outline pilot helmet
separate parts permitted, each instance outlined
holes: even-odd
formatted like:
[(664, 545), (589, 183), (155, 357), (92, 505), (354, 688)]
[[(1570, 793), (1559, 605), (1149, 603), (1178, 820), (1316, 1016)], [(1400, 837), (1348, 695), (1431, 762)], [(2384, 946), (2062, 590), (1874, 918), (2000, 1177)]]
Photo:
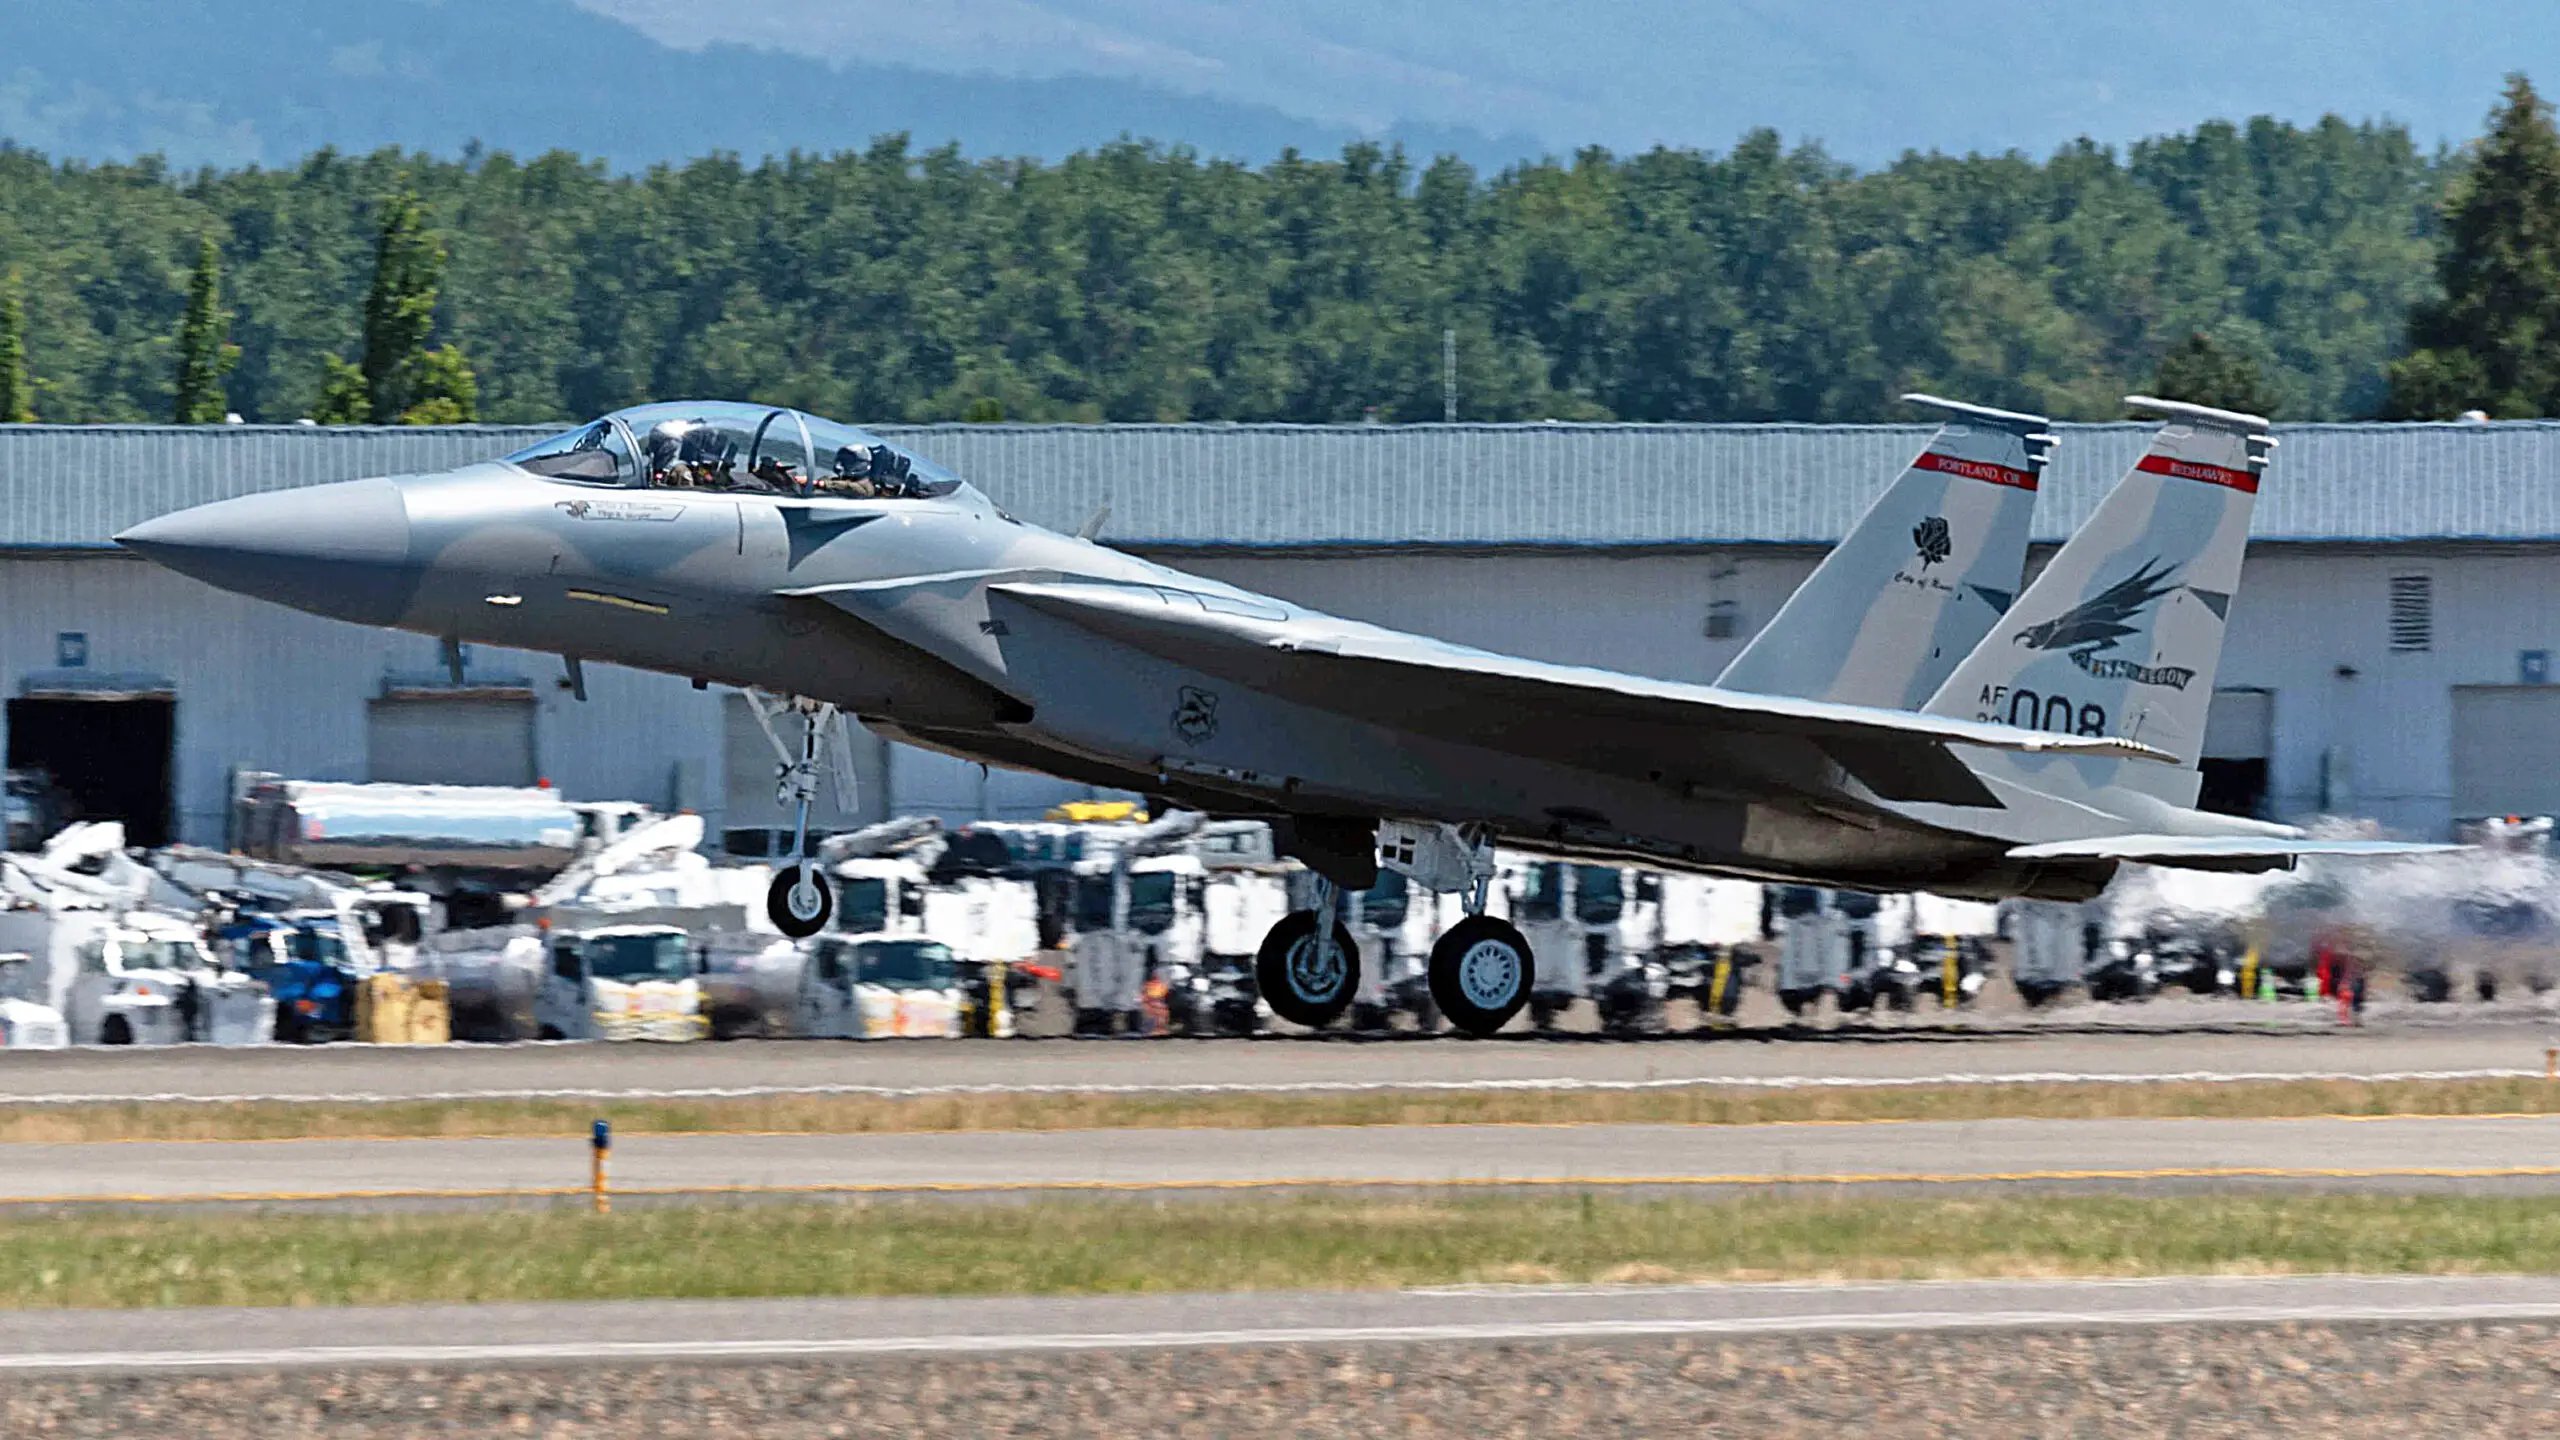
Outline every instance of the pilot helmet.
[(664, 470), (685, 455), (687, 434), (698, 427), (699, 422), (684, 420), (666, 420), (651, 428), (642, 445), (649, 465), (653, 470)]
[(843, 478), (868, 478), (873, 472), (874, 455), (872, 447), (861, 443), (851, 443), (836, 450), (833, 462), (836, 475)]

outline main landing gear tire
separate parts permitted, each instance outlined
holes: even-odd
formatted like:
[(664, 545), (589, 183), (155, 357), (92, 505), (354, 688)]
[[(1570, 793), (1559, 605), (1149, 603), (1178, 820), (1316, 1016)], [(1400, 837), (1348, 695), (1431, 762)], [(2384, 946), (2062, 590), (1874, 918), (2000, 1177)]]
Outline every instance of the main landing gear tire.
[[(769, 887), (767, 897), (768, 914), (777, 930), (792, 939), (805, 939), (823, 930), (831, 916), (833, 901), (824, 877), (813, 868), (806, 871), (795, 865), (777, 871)], [(801, 883), (805, 872), (807, 883)]]
[(1256, 976), (1260, 995), (1277, 1017), (1313, 1029), (1323, 1029), (1341, 1016), (1354, 1000), (1360, 980), (1359, 952), (1347, 925), (1335, 923), (1330, 962), (1317, 942), (1317, 914), (1311, 909), (1291, 912), (1269, 930), (1257, 953)]
[(1519, 931), (1507, 922), (1479, 914), (1461, 920), (1438, 940), (1429, 956), (1428, 977), (1432, 999), (1453, 1027), (1472, 1036), (1487, 1036), (1502, 1028), (1528, 1001), (1535, 976), (1533, 952)]

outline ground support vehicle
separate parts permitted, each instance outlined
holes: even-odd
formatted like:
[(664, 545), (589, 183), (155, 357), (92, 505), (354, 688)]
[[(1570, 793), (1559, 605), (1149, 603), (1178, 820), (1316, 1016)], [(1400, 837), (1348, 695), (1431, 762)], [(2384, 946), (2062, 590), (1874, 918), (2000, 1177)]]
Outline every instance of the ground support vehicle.
[(357, 992), (364, 978), (383, 969), (359, 930), (332, 911), (300, 911), (278, 914), (251, 911), (239, 914), (215, 933), (232, 966), (265, 986), (276, 1003), (275, 1039), (291, 1043), (355, 1039)]
[[(1440, 1017), (1428, 987), (1427, 960), (1433, 940), (1446, 928), (1439, 914), (1442, 898), (1420, 888), (1395, 871), (1382, 869), (1375, 885), (1346, 899), (1343, 913), (1364, 958), (1360, 982), (1349, 1015), (1352, 1029), (1360, 1031), (1392, 1030), (1398, 1016), (1407, 1017), (1415, 1030), (1427, 1033), (1439, 1029)], [(1300, 908), (1313, 905), (1311, 896), (1291, 898)], [(1312, 884), (1302, 881), (1299, 887), (1312, 892)]]
[(588, 929), (452, 934), (442, 937), (428, 968), (448, 983), (453, 1029), (457, 1038), (488, 1040), (579, 1039), (686, 1041), (707, 1038), (711, 1031), (702, 972), (708, 963), (707, 944), (670, 925), (615, 925)]
[(1737, 1012), (1750, 972), (1760, 959), (1753, 947), (1764, 938), (1764, 888), (1756, 883), (1692, 875), (1647, 873), (1637, 879), (1638, 900), (1648, 901), (1652, 932), (1637, 943), (1663, 975), (1665, 999), (1688, 999), (1696, 1005), (1701, 1018), (1711, 1023), (1732, 1017)]
[(29, 995), (38, 987), (33, 957), (22, 953), (0, 954), (0, 1049), (57, 1049), (69, 1044), (68, 1023), (58, 1009)]
[(972, 966), (939, 941), (915, 935), (829, 935), (807, 942), (807, 963), (802, 967), (797, 1009), (797, 1033), (826, 1038), (956, 1038), (968, 1035), (1011, 1036), (1011, 1015), (1001, 1000), (1004, 990), (1002, 967)]
[(1077, 1034), (1133, 1033), (1150, 1029), (1151, 1013), (1160, 1007), (1169, 1022), (1168, 978), (1178, 972), (1198, 973), (1204, 952), (1205, 866), (1183, 847), (1201, 821), (1196, 814), (1177, 813), (1138, 827), (1098, 827), (1073, 875), (1073, 932), (1066, 978)]
[(1632, 964), (1620, 931), (1628, 909), (1629, 873), (1620, 867), (1539, 859), (1502, 861), (1509, 894), (1509, 918), (1533, 953), (1536, 971), (1526, 1007), (1534, 1029), (1550, 1030), (1581, 1000), (1609, 998), (1603, 1022), (1615, 1028), (1639, 1028), (1647, 1015), (1658, 1013), (1659, 987), (1651, 975), (1619, 978)]
[(165, 915), (80, 909), (49, 911), (32, 908), (0, 911), (0, 950), (29, 955), (14, 988), (18, 997), (59, 1013), (71, 1044), (138, 1045), (201, 1042), (233, 1045), (262, 1043), (273, 1034), (275, 1006), (264, 987), (248, 976), (223, 970), (212, 962), (192, 925)]

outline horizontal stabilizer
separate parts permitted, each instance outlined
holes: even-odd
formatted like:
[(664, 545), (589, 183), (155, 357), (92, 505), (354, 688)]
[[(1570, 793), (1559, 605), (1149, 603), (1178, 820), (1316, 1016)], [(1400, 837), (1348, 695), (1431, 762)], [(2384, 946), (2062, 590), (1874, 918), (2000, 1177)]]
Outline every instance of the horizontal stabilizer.
[(2447, 853), (2465, 848), (2450, 844), (2380, 840), (2322, 839), (2248, 835), (2205, 836), (2130, 834), (2021, 846), (2007, 852), (2009, 858), (2022, 860), (2107, 859), (2213, 868), (2224, 862), (2266, 861), (2270, 869), (2296, 858), (2315, 856), (2382, 858)]

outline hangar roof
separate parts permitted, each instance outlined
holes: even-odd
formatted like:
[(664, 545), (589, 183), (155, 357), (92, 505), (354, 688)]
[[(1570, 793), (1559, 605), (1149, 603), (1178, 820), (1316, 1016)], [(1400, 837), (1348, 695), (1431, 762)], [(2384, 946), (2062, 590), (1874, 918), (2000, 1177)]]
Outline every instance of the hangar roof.
[[(1931, 426), (1653, 425), (1536, 424), (1312, 427), (1265, 425), (876, 427), (880, 433), (965, 475), (1025, 520), (1070, 530), (1107, 504), (1112, 542), (1148, 548), (1628, 548), (1830, 543), (1840, 537), (1891, 473), (1915, 454)], [(0, 426), (0, 550), (102, 549), (114, 532), (164, 511), (236, 494), (363, 476), (439, 469), (516, 450), (557, 428), (478, 426), (420, 428)], [(2560, 542), (2560, 423), (2278, 425), (2280, 444), (2254, 517), (2253, 537), (2278, 542)], [(2037, 537), (2057, 541), (2082, 521), (2139, 451), (2151, 424), (2056, 425), (2060, 439), (2037, 512)]]

